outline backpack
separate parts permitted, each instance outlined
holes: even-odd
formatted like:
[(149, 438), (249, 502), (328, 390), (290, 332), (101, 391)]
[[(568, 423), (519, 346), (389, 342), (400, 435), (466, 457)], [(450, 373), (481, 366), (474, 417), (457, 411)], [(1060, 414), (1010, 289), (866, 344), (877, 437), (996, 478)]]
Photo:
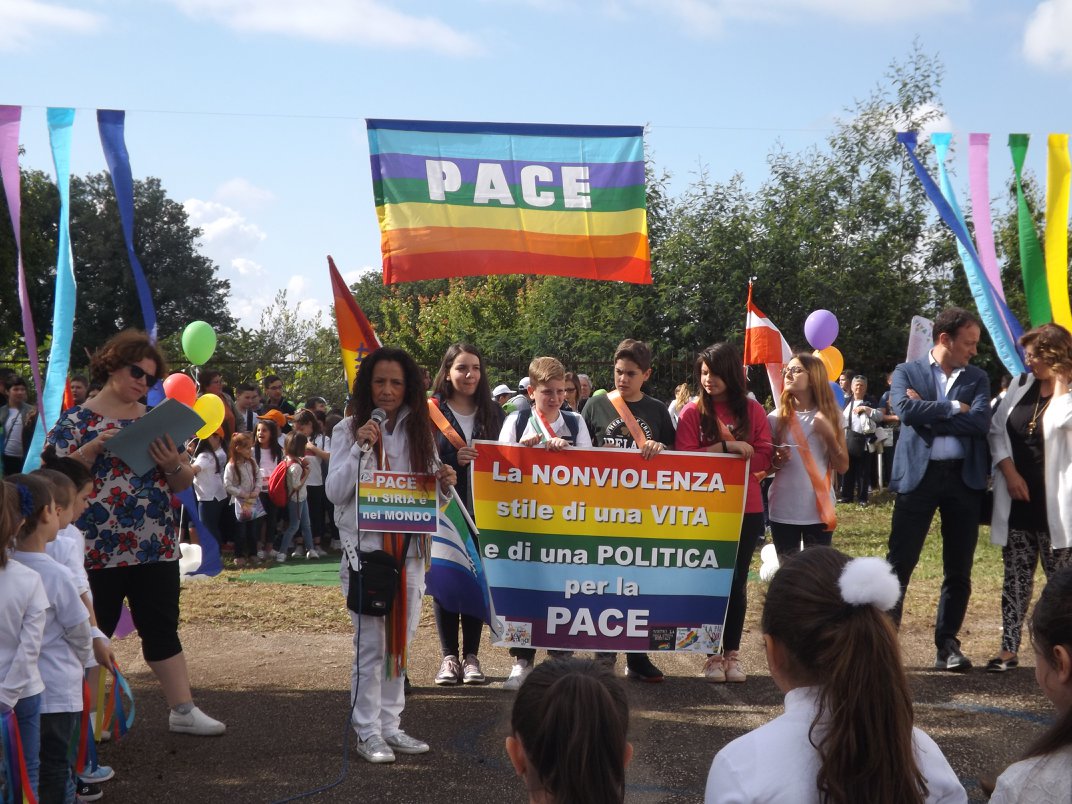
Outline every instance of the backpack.
[(277, 507), (286, 507), (288, 495), (286, 476), (289, 461), (285, 459), (277, 464), (268, 479), (268, 496), (273, 505)]
[[(565, 419), (569, 432), (569, 437), (565, 439), (569, 442), (571, 446), (576, 444), (577, 438), (582, 421), (580, 415), (566, 410), (560, 410), (560, 415)], [(517, 418), (515, 424), (514, 441), (519, 443), (532, 414), (532, 408), (517, 411)]]

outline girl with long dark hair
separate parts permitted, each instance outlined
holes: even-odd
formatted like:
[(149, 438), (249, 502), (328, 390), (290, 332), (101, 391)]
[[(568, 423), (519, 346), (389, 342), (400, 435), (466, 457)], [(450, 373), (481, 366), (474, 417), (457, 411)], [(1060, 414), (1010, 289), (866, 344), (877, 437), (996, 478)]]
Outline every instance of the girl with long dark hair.
[(675, 442), (676, 450), (736, 454), (751, 460), (747, 485), (745, 509), (722, 639), (722, 653), (709, 656), (704, 668), (703, 675), (710, 682), (743, 682), (747, 678), (740, 665), (739, 650), (747, 603), (747, 575), (755, 548), (764, 531), (762, 494), (755, 474), (764, 472), (770, 467), (772, 452), (771, 435), (764, 408), (747, 396), (741, 355), (732, 344), (718, 343), (700, 352), (695, 365), (695, 379), (700, 391), (695, 402), (688, 402), (680, 413)]

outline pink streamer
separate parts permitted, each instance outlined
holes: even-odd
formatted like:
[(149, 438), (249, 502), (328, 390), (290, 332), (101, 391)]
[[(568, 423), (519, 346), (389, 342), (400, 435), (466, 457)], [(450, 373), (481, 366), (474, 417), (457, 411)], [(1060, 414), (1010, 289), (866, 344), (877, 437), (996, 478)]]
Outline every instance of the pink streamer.
[(18, 155), (21, 106), (0, 106), (0, 171), (13, 228), (17, 254), (18, 289), (21, 308), (23, 330), (32, 372), (32, 376), (38, 404), (42, 398), (42, 387), (35, 330), (30, 305), (21, 248), (21, 185)]
[(984, 272), (992, 287), (1004, 302), (1005, 296), (997, 259), (989, 203), (988, 172), (988, 149), (990, 135), (985, 133), (972, 133), (969, 137), (969, 161), (970, 193), (972, 204), (972, 212), (977, 250)]

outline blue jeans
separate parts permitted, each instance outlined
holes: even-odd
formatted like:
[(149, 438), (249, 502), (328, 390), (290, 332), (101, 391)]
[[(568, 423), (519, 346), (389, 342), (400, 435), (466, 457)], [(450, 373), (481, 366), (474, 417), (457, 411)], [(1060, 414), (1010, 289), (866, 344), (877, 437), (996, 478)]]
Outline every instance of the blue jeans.
[(75, 800), (75, 790), (72, 767), (69, 759), (72, 743), (78, 739), (77, 730), (80, 720), (81, 712), (63, 712), (41, 714), (41, 759), (39, 795), (38, 800), (40, 804), (72, 804)]
[(290, 548), (292, 540), (300, 525), (306, 553), (313, 549), (313, 543), (309, 513), (308, 499), (299, 502), (290, 498), (287, 505), (289, 522), (281, 540), (280, 552), (286, 555)]
[(14, 711), (20, 735), (24, 761), (26, 766), (30, 784), (36, 798), (38, 792), (40, 769), (40, 712), (42, 693), (19, 699), (14, 708)]

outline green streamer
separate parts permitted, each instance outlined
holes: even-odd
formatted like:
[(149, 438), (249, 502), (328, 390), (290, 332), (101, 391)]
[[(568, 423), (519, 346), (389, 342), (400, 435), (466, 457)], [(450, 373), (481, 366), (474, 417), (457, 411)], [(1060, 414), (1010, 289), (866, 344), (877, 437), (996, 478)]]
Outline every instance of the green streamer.
[(1043, 253), (1033, 219), (1024, 194), (1021, 176), (1029, 141), (1029, 134), (1010, 134), (1008, 141), (1015, 169), (1018, 212), (1019, 249), (1023, 282), (1031, 326), (1036, 327), (1052, 321), (1052, 315)]

